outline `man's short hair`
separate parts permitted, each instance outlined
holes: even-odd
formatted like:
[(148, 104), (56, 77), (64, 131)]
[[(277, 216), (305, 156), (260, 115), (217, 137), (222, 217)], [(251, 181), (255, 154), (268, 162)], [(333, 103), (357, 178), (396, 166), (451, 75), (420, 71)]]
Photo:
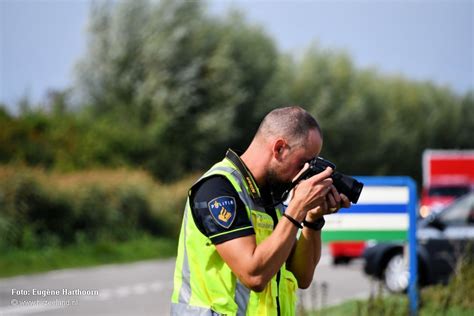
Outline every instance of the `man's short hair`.
[(287, 138), (290, 141), (297, 143), (303, 143), (306, 141), (309, 131), (313, 129), (316, 129), (322, 137), (322, 131), (317, 121), (312, 115), (302, 108), (298, 106), (289, 106), (291, 107), (278, 108), (273, 110), (266, 115), (262, 121), (257, 131), (256, 136), (261, 136), (267, 139), (272, 136), (283, 137)]

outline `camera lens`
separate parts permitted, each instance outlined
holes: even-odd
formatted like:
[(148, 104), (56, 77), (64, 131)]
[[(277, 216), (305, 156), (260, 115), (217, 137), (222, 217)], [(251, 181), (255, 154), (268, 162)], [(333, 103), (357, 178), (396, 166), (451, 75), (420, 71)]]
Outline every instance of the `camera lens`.
[(332, 175), (334, 185), (340, 194), (341, 193), (346, 195), (352, 203), (357, 203), (361, 193), (364, 184), (351, 177), (338, 172), (334, 172), (333, 177)]

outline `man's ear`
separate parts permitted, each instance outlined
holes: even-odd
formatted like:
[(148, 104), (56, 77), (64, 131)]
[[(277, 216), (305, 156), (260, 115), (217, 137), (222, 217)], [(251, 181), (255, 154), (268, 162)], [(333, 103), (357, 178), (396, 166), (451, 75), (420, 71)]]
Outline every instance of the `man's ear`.
[(274, 142), (273, 149), (273, 157), (278, 160), (281, 160), (283, 156), (285, 147), (286, 147), (286, 141), (283, 139), (279, 138)]

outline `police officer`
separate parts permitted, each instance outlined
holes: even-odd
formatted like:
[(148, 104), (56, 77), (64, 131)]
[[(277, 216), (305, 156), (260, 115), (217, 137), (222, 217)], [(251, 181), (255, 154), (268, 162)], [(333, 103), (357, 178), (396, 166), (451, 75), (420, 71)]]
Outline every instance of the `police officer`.
[(321, 129), (314, 117), (300, 107), (287, 107), (273, 110), (266, 115), (247, 150), (240, 156), (230, 149), (223, 160), (212, 167), (190, 189), (185, 208), (179, 243), (174, 279), (171, 315), (295, 315), (297, 288), (306, 288), (310, 286), (315, 268), (319, 261), (321, 253), (321, 230), (324, 224), (324, 215), (336, 212), (342, 207), (350, 207), (350, 202), (343, 194), (339, 194), (332, 184), (330, 168), (299, 183), (293, 191), (291, 199), (286, 208), (279, 200), (282, 191), (305, 167), (306, 162), (320, 153), (323, 141)]

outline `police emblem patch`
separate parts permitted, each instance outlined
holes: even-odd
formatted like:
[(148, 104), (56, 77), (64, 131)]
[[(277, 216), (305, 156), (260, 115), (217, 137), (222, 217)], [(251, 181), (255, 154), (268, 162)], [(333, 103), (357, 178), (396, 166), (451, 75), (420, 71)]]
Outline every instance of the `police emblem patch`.
[(218, 197), (208, 202), (208, 208), (213, 218), (218, 224), (226, 229), (230, 227), (233, 222), (235, 218), (236, 209), (236, 205), (235, 198), (230, 196), (221, 196), (223, 197)]

